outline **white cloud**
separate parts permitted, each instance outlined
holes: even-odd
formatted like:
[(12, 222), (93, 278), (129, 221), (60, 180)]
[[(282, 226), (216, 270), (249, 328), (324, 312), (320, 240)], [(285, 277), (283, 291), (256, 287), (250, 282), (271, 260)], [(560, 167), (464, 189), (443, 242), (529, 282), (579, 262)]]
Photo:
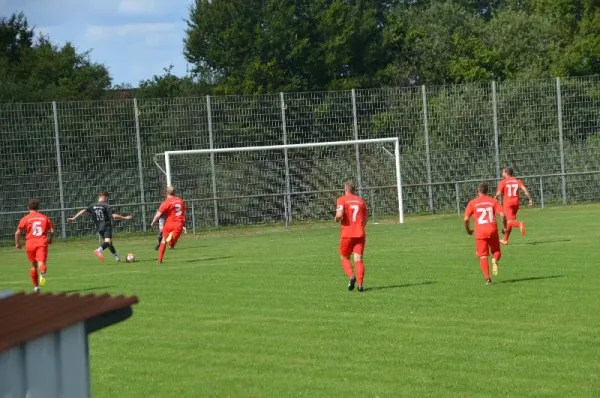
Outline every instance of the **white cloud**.
[(157, 13), (161, 7), (162, 4), (155, 0), (121, 0), (118, 5), (118, 11), (123, 14), (150, 14)]
[(86, 28), (85, 34), (85, 38), (92, 41), (100, 41), (108, 39), (113, 39), (117, 37), (145, 36), (149, 35), (164, 34), (175, 32), (177, 31), (179, 24), (169, 23), (142, 23), (138, 24), (127, 24), (114, 26), (100, 25), (91, 25)]

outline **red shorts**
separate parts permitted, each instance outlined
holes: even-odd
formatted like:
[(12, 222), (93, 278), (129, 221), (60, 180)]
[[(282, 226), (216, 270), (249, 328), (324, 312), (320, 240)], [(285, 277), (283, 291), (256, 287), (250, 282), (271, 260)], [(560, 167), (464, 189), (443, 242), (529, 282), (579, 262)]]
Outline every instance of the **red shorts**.
[(170, 233), (171, 235), (172, 233), (172, 239), (171, 237), (170, 245), (175, 246), (182, 233), (184, 225), (181, 223), (174, 223), (170, 224), (166, 223), (163, 228), (162, 233), (163, 239), (167, 239)]
[(507, 219), (507, 220), (512, 221), (510, 220), (515, 220), (519, 209), (519, 205), (518, 203), (516, 204), (507, 204), (503, 206), (503, 210)]
[(363, 255), (366, 242), (366, 237), (354, 238), (348, 238), (342, 237), (340, 240), (340, 255), (344, 256), (348, 256), (352, 253)]
[(494, 253), (496, 252), (500, 252), (500, 245), (498, 233), (494, 233), (489, 238), (477, 239), (475, 240), (476, 248), (476, 256), (478, 257), (489, 256), (490, 252)]
[(46, 246), (36, 246), (38, 247), (26, 248), (26, 251), (29, 261), (33, 263), (33, 262), (37, 262), (44, 263), (47, 261), (48, 253), (48, 247)]

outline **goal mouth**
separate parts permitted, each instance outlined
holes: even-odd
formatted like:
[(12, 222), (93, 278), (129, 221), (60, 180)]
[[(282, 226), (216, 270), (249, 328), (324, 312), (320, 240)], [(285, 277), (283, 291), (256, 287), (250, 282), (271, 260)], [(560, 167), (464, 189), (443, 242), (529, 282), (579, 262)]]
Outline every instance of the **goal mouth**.
[(377, 209), (380, 216), (393, 217), (404, 223), (404, 217), (401, 179), (399, 138), (385, 138), (298, 144), (169, 151), (154, 155), (153, 160), (159, 171), (159, 184), (163, 187), (174, 185), (185, 199), (197, 202), (194, 211), (199, 211), (203, 220), (212, 220), (212, 226), (231, 225), (248, 225), (272, 222), (284, 222), (287, 227), (294, 221), (322, 220), (329, 219), (337, 197), (343, 193), (343, 182), (348, 179), (355, 180), (357, 190), (371, 207)]

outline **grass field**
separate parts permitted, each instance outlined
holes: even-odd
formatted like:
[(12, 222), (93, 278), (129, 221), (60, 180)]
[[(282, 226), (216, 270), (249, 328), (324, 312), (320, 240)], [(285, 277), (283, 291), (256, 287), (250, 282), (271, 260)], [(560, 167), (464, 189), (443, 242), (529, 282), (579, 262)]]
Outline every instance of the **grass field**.
[[(130, 320), (92, 335), (90, 341), (93, 397), (302, 397), (492, 396), (515, 397), (529, 396), (584, 397), (600, 396), (600, 214), (600, 205), (524, 210), (521, 218), (527, 222), (528, 236), (513, 234), (511, 245), (503, 249), (500, 273), (491, 286), (485, 285), (475, 258), (473, 239), (465, 234), (458, 216), (410, 217), (405, 225), (372, 225), (368, 226), (366, 293), (348, 292), (337, 254), (338, 231), (335, 225), (323, 224), (288, 231), (259, 229), (197, 236), (185, 235), (176, 250), (167, 252), (164, 265), (155, 265), (154, 237), (118, 239), (114, 242), (121, 253), (134, 252), (139, 260), (134, 264), (99, 263), (91, 253), (98, 239), (56, 244), (51, 248), (47, 291), (75, 291), (135, 294), (141, 299)], [(30, 290), (25, 253), (4, 247), (1, 251), (0, 289)]]

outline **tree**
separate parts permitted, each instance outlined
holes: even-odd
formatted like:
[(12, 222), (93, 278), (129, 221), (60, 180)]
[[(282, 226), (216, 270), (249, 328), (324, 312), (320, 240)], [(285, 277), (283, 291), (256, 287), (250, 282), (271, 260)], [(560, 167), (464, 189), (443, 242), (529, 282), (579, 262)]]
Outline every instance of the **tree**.
[(40, 36), (36, 37), (33, 29), (29, 27), (26, 17), (21, 13), (0, 19), (0, 102), (39, 101), (58, 100), (95, 99), (103, 98), (105, 91), (111, 84), (111, 79), (107, 68), (103, 65), (91, 61), (89, 52), (78, 53), (71, 43), (60, 45), (55, 44), (47, 36)]
[(218, 83), (218, 91), (226, 93), (242, 92), (247, 93), (280, 91), (311, 90), (353, 87), (372, 84), (373, 73), (386, 64), (386, 54), (382, 45), (382, 35), (385, 11), (391, 3), (372, 0), (334, 1), (256, 0), (240, 1), (198, 0), (191, 9), (185, 43), (185, 55), (199, 77), (214, 76)]

